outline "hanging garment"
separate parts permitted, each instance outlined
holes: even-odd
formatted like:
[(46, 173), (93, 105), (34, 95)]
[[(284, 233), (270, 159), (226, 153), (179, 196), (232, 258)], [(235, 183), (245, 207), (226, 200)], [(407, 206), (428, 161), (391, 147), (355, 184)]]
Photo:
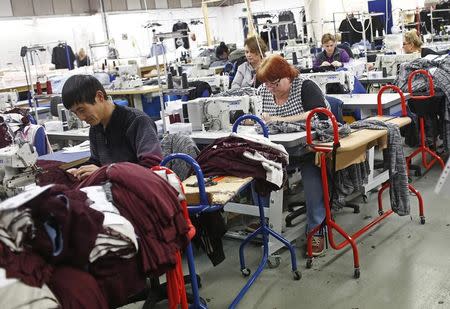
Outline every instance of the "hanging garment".
[(342, 20), (340, 26), (339, 25), (339, 30), (341, 33), (341, 41), (350, 43), (350, 45), (352, 45), (361, 41), (362, 39), (362, 33), (360, 33), (362, 30), (362, 24), (357, 19), (353, 17), (349, 17)]
[(72, 46), (70, 46), (66, 44), (59, 44), (53, 48), (52, 53), (52, 58), (51, 63), (55, 64), (55, 68), (58, 69), (67, 69), (71, 70), (75, 67), (74, 66), (73, 64), (76, 58), (71, 47)]
[(278, 19), (279, 22), (293, 22), (291, 23), (286, 25), (282, 25), (278, 27), (279, 35), (279, 39), (281, 40), (296, 39), (297, 37), (297, 29), (296, 27), (294, 15), (292, 11), (284, 11), (279, 14)]
[(394, 212), (401, 216), (408, 215), (410, 214), (410, 205), (408, 185), (408, 179), (406, 167), (406, 162), (403, 147), (403, 142), (398, 125), (377, 120), (360, 120), (349, 125), (353, 129), (364, 129), (387, 130), (388, 132), (387, 157), (384, 159), (389, 161), (388, 168), (389, 172), (390, 190), (389, 189), (390, 197), (391, 207)]
[(182, 46), (186, 49), (190, 48), (188, 33), (190, 30), (187, 23), (179, 21), (173, 25), (172, 30), (173, 31), (179, 31), (181, 34), (185, 36), (185, 37), (175, 39), (175, 48)]

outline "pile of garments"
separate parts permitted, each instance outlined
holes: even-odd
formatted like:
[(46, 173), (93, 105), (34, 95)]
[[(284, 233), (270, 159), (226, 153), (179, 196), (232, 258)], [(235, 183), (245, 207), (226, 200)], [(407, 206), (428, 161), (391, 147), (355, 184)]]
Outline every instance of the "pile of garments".
[(124, 305), (130, 297), (145, 289), (147, 276), (157, 277), (173, 269), (179, 262), (178, 252), (185, 248), (190, 240), (190, 229), (180, 204), (179, 192), (162, 177), (148, 168), (133, 163), (117, 163), (100, 168), (88, 178), (70, 188), (64, 185), (48, 185), (28, 191), (0, 203), (0, 302), (2, 309), (14, 305), (38, 304), (43, 308), (109, 308)]

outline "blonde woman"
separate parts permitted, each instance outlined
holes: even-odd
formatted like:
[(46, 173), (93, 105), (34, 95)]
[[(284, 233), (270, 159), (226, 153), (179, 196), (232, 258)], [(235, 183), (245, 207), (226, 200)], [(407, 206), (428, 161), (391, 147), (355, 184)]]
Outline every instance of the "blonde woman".
[(436, 52), (431, 49), (427, 48), (422, 48), (423, 43), (419, 36), (418, 37), (417, 31), (414, 29), (405, 33), (403, 40), (403, 49), (406, 54), (414, 53), (416, 52), (420, 52), (421, 56), (421, 57), (425, 57), (426, 55), (433, 54), (437, 54)]

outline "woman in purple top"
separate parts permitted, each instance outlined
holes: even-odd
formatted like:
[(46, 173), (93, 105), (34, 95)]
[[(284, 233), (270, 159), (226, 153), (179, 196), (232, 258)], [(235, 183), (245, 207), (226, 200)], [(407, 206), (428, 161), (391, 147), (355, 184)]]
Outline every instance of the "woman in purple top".
[(345, 63), (349, 62), (350, 58), (347, 52), (340, 48), (336, 47), (336, 40), (335, 36), (329, 33), (327, 33), (322, 36), (322, 47), (325, 49), (320, 53), (318, 54), (316, 58), (314, 67), (327, 66), (341, 67)]

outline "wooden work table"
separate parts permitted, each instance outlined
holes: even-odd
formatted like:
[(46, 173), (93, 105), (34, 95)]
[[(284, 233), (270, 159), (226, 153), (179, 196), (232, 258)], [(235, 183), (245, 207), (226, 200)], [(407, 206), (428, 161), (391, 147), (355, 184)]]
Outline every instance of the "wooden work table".
[[(205, 187), (208, 200), (211, 205), (224, 205), (228, 202), (243, 188), (251, 182), (253, 178), (249, 177), (243, 178), (232, 176), (220, 176), (212, 179), (218, 184), (210, 186)], [(198, 205), (200, 202), (199, 191), (198, 186), (194, 187), (189, 185), (197, 183), (197, 177), (194, 175), (186, 179), (183, 183), (185, 191), (185, 194), (188, 205)]]

